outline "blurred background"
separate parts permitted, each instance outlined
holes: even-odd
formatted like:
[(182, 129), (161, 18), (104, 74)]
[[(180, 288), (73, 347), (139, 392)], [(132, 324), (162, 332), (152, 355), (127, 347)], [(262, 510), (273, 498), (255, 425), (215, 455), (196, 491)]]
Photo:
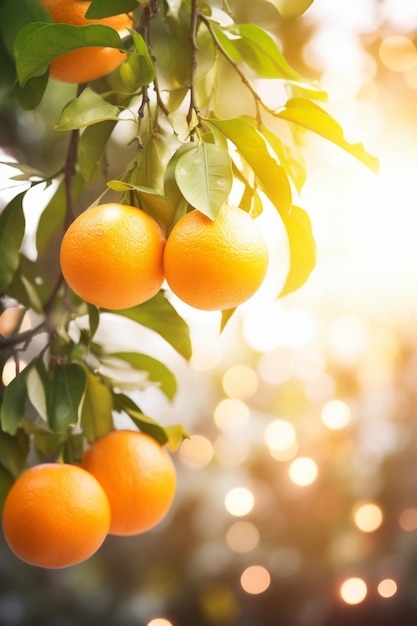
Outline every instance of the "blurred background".
[[(191, 326), (194, 351), (189, 366), (170, 353), (164, 356), (177, 373), (180, 389), (173, 405), (151, 388), (136, 398), (142, 408), (165, 423), (182, 422), (193, 436), (174, 454), (179, 474), (177, 498), (167, 519), (152, 532), (133, 538), (110, 538), (91, 560), (63, 571), (48, 571), (30, 567), (17, 560), (0, 540), (0, 625), (60, 626), (92, 624), (133, 626), (314, 626), (378, 624), (413, 626), (417, 623), (417, 275), (416, 217), (417, 127), (417, 3), (406, 0), (316, 0), (303, 17), (284, 23), (277, 34), (290, 64), (307, 76), (319, 78), (330, 99), (324, 106), (343, 126), (347, 140), (360, 142), (381, 160), (377, 176), (335, 147), (311, 135), (306, 136), (308, 179), (298, 203), (311, 215), (318, 251), (318, 264), (305, 287), (282, 300), (275, 300), (287, 268), (284, 236), (270, 241), (273, 261), (269, 277), (261, 291), (234, 316), (220, 336), (218, 314), (197, 312), (174, 302)], [(43, 130), (30, 113), (23, 113), (14, 130), (28, 151), (37, 152)], [(267, 233), (274, 213), (266, 206), (261, 220)], [(117, 344), (129, 333), (124, 320)], [(16, 149), (10, 135), (8, 154)]]

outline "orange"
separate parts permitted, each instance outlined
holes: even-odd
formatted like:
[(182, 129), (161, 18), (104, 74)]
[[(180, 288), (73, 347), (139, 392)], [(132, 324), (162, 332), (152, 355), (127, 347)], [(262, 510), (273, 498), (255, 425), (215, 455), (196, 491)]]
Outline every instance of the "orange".
[(63, 276), (75, 293), (88, 302), (97, 306), (115, 310), (127, 308), (140, 304), (154, 296), (160, 289), (164, 279), (163, 264), (163, 252), (165, 244), (165, 238), (161, 228), (154, 219), (142, 210), (132, 206), (116, 203), (98, 205), (88, 209), (76, 218), (65, 233), (60, 250), (60, 259)]
[(80, 467), (68, 464), (47, 463), (31, 467), (19, 477), (12, 486), (7, 496), (3, 511), (3, 525), (4, 535), (12, 551), (19, 557), (30, 564), (46, 568), (61, 568), (73, 565), (85, 560), (95, 553), (102, 544), (108, 532), (110, 523), (110, 510), (107, 498), (102, 488), (94, 477)]
[[(52, 61), (50, 68), (50, 76), (58, 80), (71, 83), (85, 83), (103, 77), (118, 67), (126, 58), (126, 54), (115, 48), (103, 47), (88, 47), (68, 52)], [(62, 23), (79, 26), (91, 24), (103, 24), (111, 27), (120, 32), (132, 25), (131, 15), (123, 14), (100, 19), (86, 19), (85, 14), (91, 3), (84, 0), (41, 0), (44, 7), (50, 12), (55, 23)]]
[(240, 208), (224, 205), (215, 220), (210, 219), (199, 211), (193, 210), (182, 217), (174, 226), (168, 237), (164, 255), (164, 270), (169, 287), (184, 302), (198, 309), (209, 310), (220, 310), (234, 308), (250, 298), (260, 287), (264, 279), (268, 265), (268, 250), (264, 239), (253, 219)]
[(111, 510), (111, 519), (110, 534), (119, 535), (133, 535), (149, 530), (164, 518), (171, 506), (175, 494), (176, 482), (175, 467), (167, 450), (154, 439), (145, 433), (128, 430), (116, 430), (95, 441), (83, 454), (82, 466), (99, 481), (107, 495)]

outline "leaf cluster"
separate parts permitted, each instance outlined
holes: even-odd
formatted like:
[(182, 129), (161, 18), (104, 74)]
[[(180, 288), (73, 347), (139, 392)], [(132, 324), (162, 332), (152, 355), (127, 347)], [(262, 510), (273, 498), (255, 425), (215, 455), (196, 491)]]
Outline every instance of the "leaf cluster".
[[(192, 354), (188, 328), (163, 291), (148, 302), (127, 311), (105, 312), (86, 304), (69, 291), (61, 277), (57, 255), (63, 233), (76, 214), (80, 197), (97, 184), (102, 190), (91, 202), (98, 203), (108, 194), (151, 213), (168, 235), (175, 222), (186, 212), (195, 207), (213, 220), (232, 192), (240, 207), (255, 217), (268, 205), (279, 214), (287, 235), (290, 261), (288, 277), (276, 296), (288, 295), (304, 284), (315, 265), (316, 252), (311, 221), (306, 211), (294, 204), (293, 197), (301, 191), (307, 176), (302, 133), (309, 131), (329, 140), (375, 171), (378, 163), (361, 145), (348, 143), (338, 122), (318, 103), (327, 97), (318, 84), (301, 76), (286, 60), (275, 33), (260, 24), (236, 22), (232, 1), (208, 0), (91, 0), (86, 17), (101, 18), (132, 11), (135, 26), (124, 36), (102, 23), (80, 26), (52, 23), (38, 0), (4, 0), (0, 7), (0, 62), (3, 68), (0, 91), (12, 107), (35, 111), (59, 84), (49, 79), (50, 62), (69, 51), (90, 46), (104, 46), (124, 50), (128, 59), (116, 70), (102, 79), (78, 87), (53, 123), (54, 131), (68, 141), (66, 156), (53, 173), (45, 173), (25, 164), (12, 164), (18, 173), (12, 178), (25, 186), (0, 214), (0, 292), (4, 308), (9, 301), (22, 305), (36, 321), (31, 331), (0, 339), (1, 364), (29, 352), (34, 339), (40, 347), (29, 363), (2, 392), (0, 413), (2, 436), (20, 442), (14, 457), (16, 464), (30, 438), (39, 454), (76, 460), (86, 439), (89, 443), (114, 427), (113, 412), (125, 412), (137, 426), (162, 442), (176, 446), (186, 434), (182, 426), (166, 428), (145, 414), (124, 390), (126, 370), (136, 373), (135, 390), (153, 383), (172, 401), (177, 387), (175, 376), (163, 363), (141, 350), (109, 352), (95, 339), (103, 314), (129, 318), (131, 322), (156, 333), (186, 360)], [(36, 260), (24, 253), (28, 235), (24, 207), (34, 186), (55, 189), (41, 214), (35, 231)], [(108, 178), (107, 169), (118, 127), (128, 125), (131, 138), (126, 160), (117, 164), (117, 175)], [(290, 11), (287, 0), (258, 0), (260, 7), (268, 5), (278, 24), (303, 12), (312, 1), (297, 2)], [(268, 106), (261, 94), (259, 81), (268, 81), (277, 103)], [(1, 461), (0, 466), (12, 475), (17, 468)], [(123, 373), (120, 380), (109, 374), (117, 369)], [(225, 324), (232, 312), (222, 312)]]

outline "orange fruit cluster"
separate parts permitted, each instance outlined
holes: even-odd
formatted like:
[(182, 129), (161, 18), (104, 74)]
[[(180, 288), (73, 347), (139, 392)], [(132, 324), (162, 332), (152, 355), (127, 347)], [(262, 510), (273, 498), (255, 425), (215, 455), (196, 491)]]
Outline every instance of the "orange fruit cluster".
[(45, 568), (62, 568), (77, 564), (91, 557), (100, 547), (108, 534), (129, 535), (141, 533), (152, 528), (162, 520), (170, 509), (175, 494), (176, 482), (175, 467), (167, 450), (148, 435), (135, 431), (121, 430), (111, 432), (95, 442), (87, 449), (80, 465), (46, 463), (34, 466), (26, 471), (15, 481), (6, 498), (3, 513), (3, 529), (6, 540), (12, 551), (26, 563)]
[[(65, 82), (83, 84), (101, 78), (117, 68), (126, 58), (127, 54), (115, 48), (103, 47), (85, 47), (68, 52), (53, 60), (50, 66), (50, 77)], [(91, 3), (84, 0), (41, 0), (42, 4), (50, 13), (55, 23), (83, 26), (91, 24), (100, 24), (112, 27), (120, 33), (133, 25), (131, 15), (123, 14), (100, 19), (87, 19), (85, 15)]]
[(94, 305), (113, 310), (128, 308), (142, 303), (154, 296), (162, 286), (165, 279), (171, 289), (182, 301), (195, 308), (206, 310), (221, 310), (236, 307), (250, 298), (262, 285), (268, 266), (268, 248), (253, 219), (240, 208), (224, 205), (214, 221), (194, 209), (177, 221), (166, 240), (161, 228), (153, 218), (142, 210), (128, 205), (115, 203), (95, 206), (79, 215), (64, 234), (60, 254), (61, 269), (66, 282), (81, 298)]

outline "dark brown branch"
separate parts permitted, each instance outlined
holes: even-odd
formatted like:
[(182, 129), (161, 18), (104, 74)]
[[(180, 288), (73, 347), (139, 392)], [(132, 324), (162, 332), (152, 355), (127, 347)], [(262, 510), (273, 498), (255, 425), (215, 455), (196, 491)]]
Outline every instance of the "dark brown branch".
[(31, 341), (33, 337), (42, 332), (47, 330), (46, 325), (46, 320), (44, 320), (35, 327), (21, 333), (15, 334), (9, 337), (5, 338), (0, 338), (0, 350), (15, 347), (21, 344), (27, 345)]

